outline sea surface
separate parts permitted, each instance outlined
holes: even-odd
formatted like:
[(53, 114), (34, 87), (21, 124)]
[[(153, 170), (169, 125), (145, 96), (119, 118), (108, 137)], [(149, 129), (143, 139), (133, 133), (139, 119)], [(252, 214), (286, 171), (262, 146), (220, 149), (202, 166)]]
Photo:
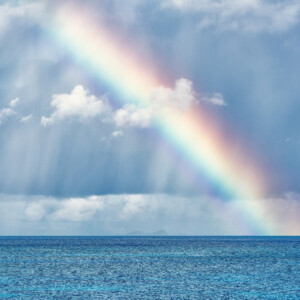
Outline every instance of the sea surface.
[(0, 299), (300, 299), (300, 237), (0, 237)]

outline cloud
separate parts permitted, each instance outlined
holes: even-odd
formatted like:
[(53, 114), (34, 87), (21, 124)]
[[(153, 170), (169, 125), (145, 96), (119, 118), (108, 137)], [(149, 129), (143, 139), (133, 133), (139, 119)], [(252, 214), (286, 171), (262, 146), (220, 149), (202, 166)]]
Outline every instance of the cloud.
[(29, 114), (29, 115), (21, 117), (20, 122), (22, 123), (26, 123), (31, 120), (33, 116), (31, 115), (33, 114)]
[(114, 121), (118, 127), (126, 126), (137, 127), (150, 127), (153, 119), (161, 117), (165, 109), (172, 108), (183, 112), (189, 109), (194, 105), (197, 105), (201, 101), (207, 102), (214, 105), (225, 106), (226, 103), (223, 97), (220, 93), (213, 93), (212, 96), (199, 97), (200, 101), (197, 98), (196, 92), (194, 90), (192, 81), (183, 78), (181, 78), (176, 81), (173, 89), (161, 86), (155, 89), (151, 94), (149, 103), (147, 107), (143, 107), (135, 105), (126, 105), (122, 108), (116, 111), (114, 115)]
[(19, 100), (18, 96), (17, 98), (14, 99), (10, 101), (9, 105), (10, 107), (14, 107), (18, 104)]
[(32, 114), (30, 114), (26, 116), (21, 116), (23, 115), (19, 112), (15, 110), (15, 108), (19, 103), (20, 99), (17, 97), (9, 102), (9, 106), (2, 109), (0, 109), (0, 125), (4, 123), (6, 121), (12, 116), (16, 116), (19, 120), (20, 123), (25, 123), (32, 119)]
[(150, 106), (156, 111), (160, 110), (167, 107), (174, 107), (180, 109), (184, 111), (190, 108), (194, 104), (196, 103), (195, 91), (193, 89), (193, 82), (184, 78), (179, 78), (181, 79), (176, 80), (174, 89), (163, 87), (158, 87), (152, 94), (150, 98)]
[(124, 198), (123, 206), (120, 215), (121, 219), (130, 219), (137, 215), (141, 215), (142, 214), (149, 209), (149, 204), (150, 206), (154, 203), (147, 203), (148, 197), (144, 195), (125, 195)]
[(72, 90), (71, 94), (63, 94), (53, 95), (51, 103), (51, 106), (55, 109), (53, 113), (48, 117), (43, 116), (41, 119), (41, 124), (44, 126), (48, 126), (60, 121), (67, 119), (79, 120), (80, 121), (85, 121), (107, 113), (110, 111), (110, 107), (107, 102), (107, 98), (103, 95), (101, 98), (97, 98), (93, 95), (88, 95), (88, 91), (83, 88), (85, 87), (78, 85)]
[(25, 219), (38, 221), (44, 219), (55, 221), (60, 221), (81, 222), (90, 221), (102, 212), (105, 214), (114, 211), (115, 216), (110, 214), (108, 218), (117, 218), (121, 220), (130, 219), (139, 213), (143, 213), (149, 196), (145, 195), (110, 195), (106, 196), (91, 196), (84, 198), (69, 198), (65, 199), (45, 198), (41, 200), (33, 201), (27, 203), (25, 211)]
[(236, 0), (222, 0), (218, 1), (204, 0), (165, 0), (162, 5), (165, 8), (175, 8), (182, 12), (189, 12), (196, 13), (198, 18), (198, 27), (201, 29), (209, 27), (214, 27), (223, 30), (242, 30), (250, 32), (260, 32), (264, 31), (274, 33), (286, 31), (296, 25), (299, 21), (300, 2), (292, 0), (280, 1), (256, 0), (248, 0), (244, 1)]
[(153, 91), (148, 105), (144, 106), (132, 104), (126, 104), (113, 112), (108, 103), (108, 100), (104, 95), (98, 99), (95, 95), (89, 95), (83, 86), (79, 85), (74, 88), (70, 94), (63, 94), (53, 95), (51, 105), (56, 110), (48, 117), (42, 116), (41, 123), (44, 127), (63, 120), (78, 120), (83, 121), (100, 116), (107, 120), (111, 120), (118, 127), (140, 127), (144, 128), (150, 126), (153, 118), (158, 117), (163, 109), (169, 107), (174, 107), (183, 111), (189, 108), (196, 100), (192, 82), (186, 79), (182, 78), (175, 82), (174, 89), (163, 87), (159, 87)]
[(39, 21), (43, 19), (42, 17), (44, 9), (44, 1), (36, 1), (32, 2), (28, 1), (24, 2), (16, 2), (12, 1), (4, 4), (0, 5), (0, 34), (4, 30), (9, 27), (10, 23), (16, 18), (21, 19), (26, 19), (27, 22), (32, 22)]
[(150, 124), (152, 117), (152, 113), (151, 109), (137, 106), (138, 105), (128, 104), (122, 108), (117, 110), (114, 115), (113, 117), (115, 124), (116, 122), (117, 127), (129, 126), (134, 127), (148, 127)]
[(92, 196), (86, 199), (84, 198), (73, 198), (57, 203), (56, 204), (56, 209), (50, 216), (51, 219), (60, 221), (63, 220), (77, 222), (85, 221), (89, 220), (94, 217), (95, 214), (103, 209), (103, 202), (101, 199)]
[(55, 221), (62, 221), (79, 222), (86, 221), (92, 219), (97, 212), (102, 210), (103, 206), (103, 202), (101, 199), (94, 196), (84, 198), (72, 198), (60, 200), (51, 197), (40, 200), (30, 202), (26, 205), (25, 212), (25, 216), (28, 220), (33, 221), (39, 221), (43, 219), (47, 219)]
[(123, 136), (124, 134), (122, 130), (116, 130), (118, 131), (114, 131), (112, 134), (112, 137), (116, 138), (119, 137)]
[[(63, 234), (91, 234), (91, 229), (94, 223), (96, 230), (92, 234), (125, 234), (131, 231), (154, 232), (162, 229), (171, 234), (203, 234), (208, 231), (213, 230), (209, 233), (216, 233), (220, 225), (220, 217), (217, 212), (211, 212), (210, 203), (199, 199), (157, 194), (148, 195), (142, 194), (123, 194), (119, 195), (106, 195), (59, 199), (51, 197), (37, 196), (15, 196), (0, 195), (0, 233), (29, 234), (37, 233), (42, 234), (58, 234), (59, 231)], [(7, 218), (7, 214), (11, 214), (11, 218)], [(207, 226), (207, 223), (211, 223), (212, 226)], [(218, 219), (218, 224), (214, 221)], [(39, 231), (43, 227), (43, 232)]]
[[(187, 110), (197, 103), (196, 94), (194, 90), (192, 81), (183, 78), (176, 80), (174, 89), (161, 86), (154, 89), (150, 97), (147, 105), (127, 104), (120, 108), (113, 111), (109, 104), (106, 96), (97, 97), (93, 95), (88, 95), (88, 91), (81, 85), (76, 86), (70, 94), (65, 94), (53, 95), (51, 105), (56, 110), (48, 117), (42, 116), (41, 123), (44, 126), (48, 126), (60, 121), (67, 120), (74, 120), (85, 121), (93, 118), (98, 117), (105, 121), (113, 123), (119, 128), (126, 127), (135, 127), (146, 128), (151, 126), (153, 119), (161, 117), (165, 109), (172, 108), (183, 112)], [(216, 105), (225, 105), (225, 102), (221, 94), (216, 93), (211, 97), (200, 99)], [(121, 131), (117, 130), (112, 136), (121, 135)]]
[[(58, 199), (50, 197), (37, 197), (27, 198), (24, 214), (25, 219), (32, 221), (35, 220), (67, 221), (74, 222), (86, 222), (96, 218), (107, 218), (111, 221), (128, 221), (137, 218), (143, 219), (147, 214), (148, 216), (161, 210), (168, 210), (182, 214), (181, 205), (183, 205), (184, 198), (162, 195), (122, 194), (124, 195), (106, 195), (98, 196), (96, 195), (83, 198), (72, 198)], [(173, 207), (169, 206), (173, 200)]]
[[(30, 221), (40, 221), (45, 216), (46, 212), (46, 205), (41, 205), (40, 202), (36, 201), (37, 202), (32, 202), (27, 205), (26, 204), (25, 213), (26, 218)], [(46, 204), (45, 202), (44, 204)]]
[(136, 127), (140, 127), (144, 128), (150, 126), (153, 119), (160, 117), (164, 109), (169, 108), (174, 108), (184, 111), (190, 108), (193, 104), (197, 103), (196, 96), (195, 98), (196, 93), (193, 89), (193, 85), (191, 81), (183, 78), (176, 80), (175, 84), (174, 89), (168, 88), (162, 86), (155, 89), (150, 97), (149, 103), (146, 107), (130, 104), (128, 104), (121, 108), (116, 111), (113, 118), (115, 123), (119, 127), (125, 126)]
[(212, 104), (220, 106), (224, 106), (227, 105), (223, 97), (220, 93), (215, 93), (210, 97), (204, 97), (200, 99), (203, 101), (205, 101)]
[(19, 98), (14, 98), (16, 99), (11, 100), (9, 104), (9, 107), (4, 108), (0, 109), (0, 125), (4, 123), (9, 117), (16, 114), (16, 113), (12, 108), (16, 106), (19, 101)]
[(10, 108), (4, 108), (0, 110), (0, 125), (4, 123), (9, 117), (15, 114), (15, 111)]
[(18, 97), (9, 102), (9, 106), (0, 110), (0, 125), (4, 123), (6, 121), (12, 116), (16, 116), (19, 120), (20, 123), (24, 123), (29, 121), (32, 117), (32, 114), (30, 114), (26, 116), (21, 116), (23, 115), (14, 109), (18, 104), (20, 100)]
[[(131, 194), (109, 195), (97, 195), (84, 197), (58, 198), (42, 196), (14, 196), (1, 194), (0, 199), (0, 234), (31, 234), (35, 233), (44, 234), (101, 234), (125, 234), (132, 231), (152, 232), (163, 229), (169, 234), (189, 234), (193, 235), (210, 234), (224, 234), (243, 235), (252, 234), (252, 222), (247, 223), (247, 217), (241, 217), (250, 215), (245, 209), (243, 201), (233, 200), (225, 202), (215, 198), (204, 196), (193, 197), (158, 194)], [(253, 205), (261, 215), (262, 219), (274, 226), (276, 234), (299, 234), (299, 226), (300, 198), (298, 194), (288, 193), (280, 197), (253, 200)], [(260, 235), (260, 232), (253, 232)]]

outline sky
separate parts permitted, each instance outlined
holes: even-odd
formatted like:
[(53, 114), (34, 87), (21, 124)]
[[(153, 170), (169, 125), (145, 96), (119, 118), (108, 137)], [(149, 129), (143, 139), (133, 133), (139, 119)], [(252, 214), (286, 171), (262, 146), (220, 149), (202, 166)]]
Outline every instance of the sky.
[(31, 1), (0, 1), (0, 235), (120, 235), (141, 234), (192, 235), (298, 235), (300, 231), (300, 130), (300, 84), (300, 34), (300, 1), (239, 0), (149, 0), (57, 1), (53, 0)]

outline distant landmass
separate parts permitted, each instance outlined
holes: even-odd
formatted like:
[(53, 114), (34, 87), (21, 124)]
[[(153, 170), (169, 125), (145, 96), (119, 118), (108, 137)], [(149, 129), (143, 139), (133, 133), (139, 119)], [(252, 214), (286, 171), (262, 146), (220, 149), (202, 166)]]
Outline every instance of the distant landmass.
[(137, 231), (139, 230), (135, 231), (129, 232), (124, 235), (129, 236), (164, 236), (168, 235), (166, 231), (164, 230), (160, 230), (153, 232), (148, 233), (141, 231)]

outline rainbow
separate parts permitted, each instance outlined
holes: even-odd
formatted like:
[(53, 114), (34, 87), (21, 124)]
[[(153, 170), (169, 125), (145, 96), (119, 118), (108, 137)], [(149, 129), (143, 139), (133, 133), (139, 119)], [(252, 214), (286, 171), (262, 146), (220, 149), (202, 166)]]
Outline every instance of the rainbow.
[[(281, 234), (280, 229), (272, 219), (267, 217), (265, 212), (266, 208), (263, 199), (266, 187), (262, 173), (249, 153), (243, 150), (243, 155), (238, 155), (231, 150), (230, 140), (221, 137), (212, 118), (198, 105), (184, 112), (174, 107), (167, 108), (155, 121), (155, 127), (157, 131), (181, 156), (186, 163), (201, 176), (205, 176), (208, 180), (219, 187), (223, 193), (231, 198), (239, 201), (238, 217), (249, 229), (249, 234)], [(93, 22), (89, 15), (83, 13), (73, 6), (62, 6), (55, 14), (52, 34), (59, 43), (72, 54), (73, 58), (91, 73), (98, 80), (107, 82), (120, 96), (121, 101), (131, 101), (144, 106), (149, 104), (151, 94), (162, 85), (162, 77), (156, 74), (152, 63), (137, 56), (134, 50), (127, 44), (121, 43), (121, 39), (104, 27)], [(222, 200), (212, 200), (216, 209), (222, 205)]]

